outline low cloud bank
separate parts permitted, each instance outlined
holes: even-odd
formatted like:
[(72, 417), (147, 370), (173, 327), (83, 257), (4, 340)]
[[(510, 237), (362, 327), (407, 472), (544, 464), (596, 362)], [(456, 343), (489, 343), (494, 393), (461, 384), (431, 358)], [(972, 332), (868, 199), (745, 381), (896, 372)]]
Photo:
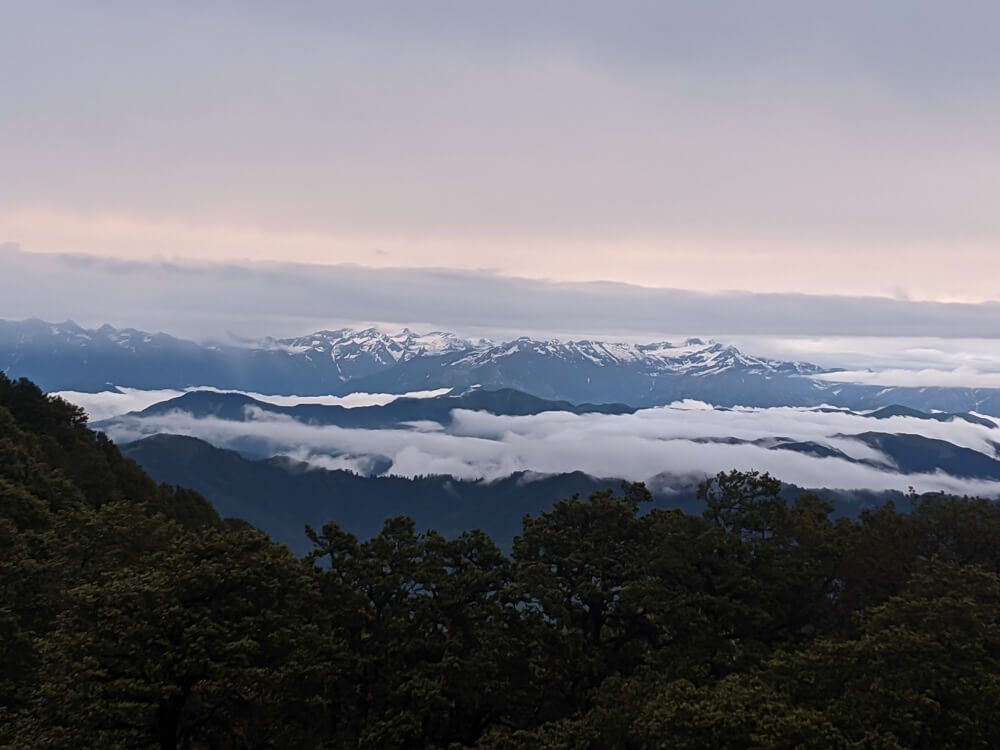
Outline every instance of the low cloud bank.
[(59, 391), (52, 394), (84, 408), (91, 421), (99, 421), (145, 409), (157, 403), (175, 398), (191, 391), (212, 391), (220, 393), (237, 393), (280, 406), (294, 406), (302, 404), (336, 405), (347, 408), (384, 405), (400, 398), (430, 398), (448, 393), (451, 389), (447, 388), (411, 392), (402, 394), (389, 394), (360, 392), (341, 396), (328, 395), (322, 396), (271, 395), (252, 392), (221, 389), (209, 386), (198, 386), (177, 390), (144, 390), (118, 386), (117, 390), (94, 393), (74, 391)]
[(959, 367), (953, 370), (926, 369), (918, 370), (889, 369), (881, 370), (850, 370), (812, 375), (813, 379), (839, 383), (867, 385), (910, 387), (941, 387), (1000, 388), (1000, 373), (991, 372), (985, 373), (966, 367)]
[(184, 391), (167, 389), (161, 390), (146, 390), (124, 387), (119, 387), (114, 391), (106, 391), (94, 393), (66, 390), (50, 393), (83, 408), (91, 421), (99, 421), (128, 413), (145, 409), (154, 404), (183, 395)]
[[(488, 271), (250, 262), (126, 261), (87, 255), (47, 255), (25, 252), (15, 243), (0, 243), (0, 319), (73, 320), (90, 328), (105, 324), (165, 332), (184, 338), (230, 343), (267, 336), (299, 336), (324, 328), (379, 326), (386, 329), (448, 330), (464, 336), (506, 339), (521, 336), (598, 339), (641, 343), (698, 336), (731, 343), (756, 356), (803, 361), (853, 371), (890, 369), (898, 383), (883, 375), (880, 384), (904, 384), (909, 376), (903, 370), (939, 370), (934, 382), (973, 387), (1000, 370), (1000, 341), (996, 327), (1000, 306), (996, 301), (975, 304), (927, 302), (885, 298), (737, 292), (708, 293), (603, 282), (563, 283), (507, 276)], [(178, 289), (183, 289), (184, 308), (178, 308)]]
[(888, 329), (877, 336), (809, 336), (727, 335), (725, 340), (746, 352), (775, 359), (810, 362), (828, 368), (839, 368), (850, 371), (878, 370), (897, 372), (899, 378), (909, 377), (909, 372), (922, 370), (942, 372), (942, 382), (971, 386), (980, 374), (1000, 374), (1000, 339), (966, 334), (961, 337), (923, 336), (918, 337), (889, 335)]
[[(852, 436), (867, 432), (916, 435), (945, 441), (996, 459), (1000, 428), (954, 420), (947, 423), (902, 416), (878, 420), (843, 411), (786, 407), (766, 409), (715, 409), (693, 401), (621, 415), (548, 413), (529, 416), (499, 416), (483, 412), (454, 410), (448, 423), (434, 429), (428, 424), (373, 430), (308, 425), (286, 416), (250, 409), (247, 422), (211, 418), (197, 419), (182, 411), (148, 418), (124, 417), (107, 428), (111, 437), (123, 443), (156, 433), (193, 435), (218, 446), (248, 448), (265, 455), (285, 454), (324, 468), (344, 468), (368, 474), (378, 465), (395, 475), (450, 474), (460, 478), (494, 480), (520, 470), (546, 474), (579, 471), (643, 482), (663, 474), (682, 476), (707, 475), (734, 468), (762, 470), (801, 486), (846, 489), (942, 491), (1000, 497), (1000, 482), (955, 477), (939, 472), (903, 474), (888, 456)], [(854, 461), (868, 461), (877, 465), (859, 464), (841, 457), (825, 457), (772, 448), (779, 438), (819, 444), (839, 451)]]
[(432, 268), (374, 268), (352, 265), (316, 265), (285, 263), (197, 263), (190, 261), (124, 261), (88, 255), (32, 254), (13, 243), (0, 244), (0, 318), (73, 319), (84, 325), (131, 326), (191, 338), (303, 334), (323, 327), (372, 324), (451, 330), (464, 335), (499, 337), (526, 335), (661, 340), (672, 336), (753, 337), (956, 337), (996, 338), (999, 303), (946, 303), (887, 298), (730, 291), (711, 293), (603, 282), (555, 282), (502, 275), (497, 272)]

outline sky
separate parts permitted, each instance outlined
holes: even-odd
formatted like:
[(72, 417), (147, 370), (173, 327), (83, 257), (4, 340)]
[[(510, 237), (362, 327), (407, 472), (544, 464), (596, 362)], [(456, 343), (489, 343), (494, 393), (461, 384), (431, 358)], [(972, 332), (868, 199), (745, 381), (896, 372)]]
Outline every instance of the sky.
[(734, 344), (750, 354), (841, 368), (858, 368), (857, 381), (901, 385), (1000, 386), (1000, 303), (946, 303), (892, 298), (790, 293), (707, 292), (603, 282), (558, 282), (503, 275), (497, 272), (439, 268), (410, 269), (272, 262), (213, 262), (118, 259), (88, 255), (27, 253), (12, 243), (0, 246), (0, 319), (38, 318), (52, 322), (69, 320), (94, 329), (104, 324), (170, 334), (202, 342), (245, 344), (267, 336), (294, 337), (322, 329), (378, 327), (391, 333), (407, 326), (419, 332), (446, 330), (468, 337), (502, 341), (526, 335), (538, 338), (591, 339), (644, 343), (664, 340), (679, 343), (693, 336)]
[[(773, 321), (793, 310), (803, 336), (874, 335), (906, 336), (997, 337), (990, 323), (1000, 270), (1000, 4), (986, 1), (692, 2), (457, 2), (165, 2), (0, 0), (0, 272), (35, 267), (41, 281), (0, 303), (0, 316), (99, 319), (106, 298), (123, 304), (124, 269), (146, 268), (153, 301), (139, 291), (116, 323), (181, 329), (211, 305), (186, 307), (187, 297), (234, 300), (201, 330), (227, 330), (268, 273), (279, 296), (289, 293), (288, 274), (352, 280), (357, 296), (387, 301), (381, 319), (461, 327), (462, 314), (433, 308), (442, 287), (469, 299), (467, 328), (530, 327), (558, 332), (581, 327), (527, 295), (619, 305), (640, 300), (661, 331), (726, 328), (699, 314), (714, 302), (737, 303), (729, 319), (762, 336), (782, 327)], [(273, 332), (287, 324), (344, 317), (343, 304), (272, 315)], [(490, 319), (475, 295), (483, 289), (521, 291)], [(87, 289), (61, 293), (52, 264), (76, 268)], [(189, 293), (174, 271), (202, 268), (198, 290)], [(629, 334), (636, 315), (604, 323), (592, 307), (587, 318)], [(101, 276), (92, 270), (107, 257), (136, 263)], [(846, 322), (831, 326), (831, 308)]]

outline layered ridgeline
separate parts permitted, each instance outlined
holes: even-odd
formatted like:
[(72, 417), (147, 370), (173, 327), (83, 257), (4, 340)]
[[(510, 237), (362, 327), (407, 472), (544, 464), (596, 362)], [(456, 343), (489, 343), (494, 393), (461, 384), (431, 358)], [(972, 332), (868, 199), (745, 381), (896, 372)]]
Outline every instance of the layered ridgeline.
[(81, 410), (44, 395), (35, 385), (0, 378), (0, 746), (15, 748), (477, 748), (487, 750), (540, 748), (775, 747), (991, 748), (1000, 745), (1000, 510), (984, 500), (913, 496), (909, 515), (887, 506), (833, 522), (830, 506), (811, 495), (785, 495), (778, 481), (753, 473), (724, 473), (699, 487), (697, 514), (652, 508), (641, 484), (564, 502), (526, 518), (507, 555), (478, 531), (447, 538), (395, 517), (366, 542), (342, 531), (335, 518), (307, 534), (312, 554), (302, 560), (242, 522), (221, 520), (196, 493), (157, 485), (103, 436), (87, 429)]
[(0, 323), (0, 369), (11, 376), (31, 377), (48, 390), (100, 391), (114, 386), (153, 389), (211, 386), (271, 394), (334, 395), (360, 392), (395, 393), (457, 387), (513, 388), (543, 398), (583, 403), (621, 402), (636, 406), (663, 405), (686, 397), (722, 406), (810, 406), (828, 404), (857, 409), (873, 409), (896, 404), (925, 411), (978, 412), (1000, 416), (1000, 390), (985, 388), (889, 388), (832, 382), (831, 372), (814, 365), (751, 356), (725, 344), (694, 339), (679, 343), (624, 344), (595, 341), (545, 341), (523, 338), (501, 343), (466, 339), (445, 332), (417, 334), (406, 329), (391, 335), (374, 329), (323, 331), (299, 338), (246, 341), (238, 345), (202, 345), (169, 336), (107, 326), (91, 331), (70, 323), (52, 324), (34, 320)]
[[(557, 497), (588, 496), (598, 490), (621, 487), (623, 479), (593, 477), (581, 471), (543, 476), (521, 471), (495, 481), (463, 480), (443, 475), (417, 476), (368, 476), (341, 469), (325, 469), (283, 456), (254, 459), (192, 437), (162, 434), (121, 446), (122, 454), (134, 460), (159, 481), (191, 487), (209, 499), (221, 515), (242, 517), (300, 555), (312, 549), (302, 530), (307, 525), (319, 527), (332, 517), (345, 530), (363, 539), (377, 534), (386, 518), (401, 515), (412, 517), (418, 530), (434, 529), (450, 536), (475, 528), (483, 530), (505, 550), (520, 531), (523, 516), (549, 510)], [(693, 487), (686, 493), (656, 493), (657, 506), (695, 508)], [(872, 506), (887, 501), (884, 493), (860, 493), (845, 502), (845, 512), (856, 512), (861, 502)]]
[[(517, 532), (521, 515), (546, 509), (552, 495), (588, 494), (598, 488), (643, 480), (652, 491), (658, 506), (690, 508), (699, 481), (728, 468), (768, 470), (801, 487), (813, 488), (847, 515), (901, 496), (907, 488), (1000, 497), (1000, 423), (977, 414), (926, 413), (900, 407), (861, 412), (829, 407), (723, 408), (688, 402), (652, 409), (549, 401), (515, 391), (475, 389), (464, 392), (393, 398), (376, 404), (348, 406), (310, 401), (308, 397), (276, 399), (235, 392), (195, 390), (95, 423), (159, 481), (195, 487), (226, 514), (242, 516), (299, 551), (303, 523), (317, 524), (332, 512), (350, 532), (363, 536), (374, 533), (385, 516), (403, 512), (413, 516), (419, 526), (453, 532), (476, 525), (505, 547)], [(125, 405), (156, 394), (94, 394), (106, 411), (117, 398)]]

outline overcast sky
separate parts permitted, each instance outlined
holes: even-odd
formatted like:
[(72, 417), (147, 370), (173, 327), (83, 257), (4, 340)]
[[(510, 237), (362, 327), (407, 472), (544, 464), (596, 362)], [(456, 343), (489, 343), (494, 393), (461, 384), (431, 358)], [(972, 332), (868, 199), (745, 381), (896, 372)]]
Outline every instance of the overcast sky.
[[(813, 2), (545, 2), (180, 2), (0, 0), (0, 242), (18, 243), (23, 253), (77, 253), (135, 259), (251, 260), (473, 271), (476, 278), (516, 277), (557, 282), (618, 282), (679, 290), (864, 295), (943, 302), (996, 300), (1000, 256), (1000, 3), (908, 0)], [(940, 328), (954, 324), (942, 308), (920, 308)], [(428, 297), (435, 288), (431, 272), (409, 277)], [(12, 269), (14, 253), (0, 257)]]
[(107, 323), (204, 341), (232, 342), (269, 336), (297, 336), (325, 328), (374, 326), (395, 332), (406, 325), (418, 331), (447, 330), (465, 336), (507, 340), (524, 335), (570, 339), (592, 338), (643, 343), (700, 336), (734, 344), (752, 354), (848, 368), (900, 370), (884, 374), (858, 373), (859, 381), (906, 385), (1000, 386), (1000, 303), (951, 303), (872, 297), (786, 293), (704, 292), (680, 289), (656, 289), (611, 282), (558, 282), (526, 279), (492, 272), (442, 268), (406, 269), (267, 262), (210, 262), (115, 259), (85, 255), (28, 253), (11, 244), (0, 246), (0, 319), (40, 318), (54, 323), (70, 319), (91, 329)]

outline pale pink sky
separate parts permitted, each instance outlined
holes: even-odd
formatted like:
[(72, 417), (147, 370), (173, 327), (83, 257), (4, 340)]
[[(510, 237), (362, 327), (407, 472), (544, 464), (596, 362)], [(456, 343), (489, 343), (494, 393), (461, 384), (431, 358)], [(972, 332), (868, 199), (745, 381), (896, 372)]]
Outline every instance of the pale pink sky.
[(987, 2), (670, 2), (378, 3), (266, 2), (184, 4), (39, 2), (4, 3), (0, 37), (0, 239), (32, 253), (82, 253), (138, 259), (277, 260), (384, 267), (488, 269), (515, 276), (562, 281), (606, 280), (673, 288), (886, 296), (945, 301), (979, 301), (1000, 298), (1000, 46), (995, 43), (1000, 6)]

